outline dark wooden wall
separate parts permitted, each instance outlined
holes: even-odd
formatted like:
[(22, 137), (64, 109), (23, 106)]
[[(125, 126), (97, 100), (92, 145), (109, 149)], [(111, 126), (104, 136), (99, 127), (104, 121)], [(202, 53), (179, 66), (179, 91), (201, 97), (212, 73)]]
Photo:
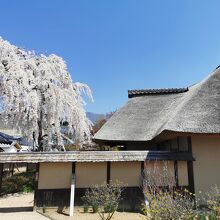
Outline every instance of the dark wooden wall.
[[(70, 203), (70, 189), (39, 189), (36, 195), (36, 206), (39, 207), (44, 207), (42, 206), (51, 207), (68, 207)], [(122, 195), (122, 199), (119, 206), (119, 210), (128, 210), (130, 211), (139, 209), (143, 201), (144, 201), (144, 197), (141, 188), (137, 187), (125, 187), (123, 190)], [(83, 205), (82, 196), (85, 194), (86, 188), (76, 188), (75, 193), (75, 206), (81, 206)]]

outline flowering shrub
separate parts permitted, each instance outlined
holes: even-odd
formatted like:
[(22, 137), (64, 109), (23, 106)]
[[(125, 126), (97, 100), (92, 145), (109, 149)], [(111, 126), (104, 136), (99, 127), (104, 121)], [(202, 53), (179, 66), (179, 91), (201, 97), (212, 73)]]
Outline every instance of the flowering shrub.
[(155, 195), (161, 191), (161, 190), (170, 192), (173, 191), (175, 184), (175, 179), (174, 174), (170, 171), (169, 167), (169, 163), (168, 161), (164, 161), (161, 165), (162, 166), (158, 166), (158, 163), (160, 162), (149, 163), (147, 167), (149, 168), (143, 170), (143, 190), (145, 194), (147, 191), (149, 195)]
[(203, 204), (206, 206), (203, 209), (197, 205), (201, 202), (197, 196), (197, 202), (194, 194), (185, 189), (180, 191), (176, 189), (175, 185), (175, 178), (168, 168), (168, 162), (164, 162), (163, 167), (159, 169), (156, 162), (153, 166), (149, 166), (148, 169), (144, 170), (143, 177), (143, 189), (146, 200), (146, 204), (144, 205), (142, 210), (149, 220), (175, 220), (173, 219), (182, 220), (215, 220), (220, 219), (220, 189), (216, 186), (211, 188), (211, 189), (206, 195), (203, 199)]
[(87, 189), (85, 194), (82, 198), (85, 204), (93, 207), (93, 211), (96, 210), (102, 220), (110, 220), (118, 207), (119, 203), (121, 199), (122, 187), (120, 183), (111, 183), (107, 184), (105, 183), (101, 185), (96, 185), (91, 188)]
[(215, 215), (219, 217), (220, 220), (220, 188), (216, 187), (218, 186), (213, 186), (215, 187), (212, 187), (210, 191), (206, 193), (206, 200), (205, 198), (208, 207)]
[(193, 219), (196, 215), (197, 214), (195, 209), (194, 200), (193, 201), (192, 196), (186, 189), (184, 193), (180, 193), (176, 191), (172, 192), (164, 191), (160, 190), (157, 194), (152, 195), (151, 193), (146, 192), (146, 195), (148, 199), (150, 205), (144, 206), (143, 211), (145, 215), (149, 217), (149, 219), (158, 220), (169, 220), (178, 219), (182, 220), (189, 219)]

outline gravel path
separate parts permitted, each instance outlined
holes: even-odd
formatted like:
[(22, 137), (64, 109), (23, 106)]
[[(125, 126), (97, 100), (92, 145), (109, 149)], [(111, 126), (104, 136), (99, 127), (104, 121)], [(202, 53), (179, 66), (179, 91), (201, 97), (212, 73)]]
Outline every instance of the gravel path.
[(49, 219), (43, 216), (38, 213), (34, 212), (14, 212), (12, 213), (0, 213), (0, 219), (3, 220), (49, 220)]
[(49, 219), (43, 216), (38, 213), (31, 211), (33, 208), (33, 204), (34, 194), (32, 193), (18, 193), (20, 194), (9, 195), (0, 199), (0, 220), (47, 220)]
[(32, 193), (14, 193), (16, 194), (11, 194), (0, 198), (0, 208), (15, 207), (33, 207), (34, 198), (34, 194)]

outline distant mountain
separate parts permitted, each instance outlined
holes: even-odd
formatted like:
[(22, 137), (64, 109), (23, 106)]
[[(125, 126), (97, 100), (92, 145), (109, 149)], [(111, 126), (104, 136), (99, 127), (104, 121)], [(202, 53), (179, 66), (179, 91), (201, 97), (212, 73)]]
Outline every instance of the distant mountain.
[(104, 114), (99, 114), (91, 112), (88, 112), (86, 113), (88, 118), (94, 123), (98, 120), (96, 119), (102, 118), (106, 118), (106, 115)]

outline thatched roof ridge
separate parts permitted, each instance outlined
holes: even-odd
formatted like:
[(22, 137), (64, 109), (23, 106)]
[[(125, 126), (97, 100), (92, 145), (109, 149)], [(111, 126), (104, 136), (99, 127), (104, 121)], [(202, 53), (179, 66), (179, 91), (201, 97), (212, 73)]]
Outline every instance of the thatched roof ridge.
[(115, 141), (147, 141), (151, 140), (165, 130), (180, 132), (199, 133), (220, 134), (220, 69), (217, 69), (209, 75), (209, 76), (199, 83), (193, 86), (189, 87), (189, 90), (181, 93), (158, 94), (139, 96), (129, 99), (127, 103), (113, 115), (94, 137), (96, 140)]
[(187, 92), (188, 90), (188, 88), (166, 88), (164, 89), (150, 89), (134, 90), (128, 90), (128, 97), (130, 98), (139, 96), (150, 95), (167, 94), (171, 94)]

